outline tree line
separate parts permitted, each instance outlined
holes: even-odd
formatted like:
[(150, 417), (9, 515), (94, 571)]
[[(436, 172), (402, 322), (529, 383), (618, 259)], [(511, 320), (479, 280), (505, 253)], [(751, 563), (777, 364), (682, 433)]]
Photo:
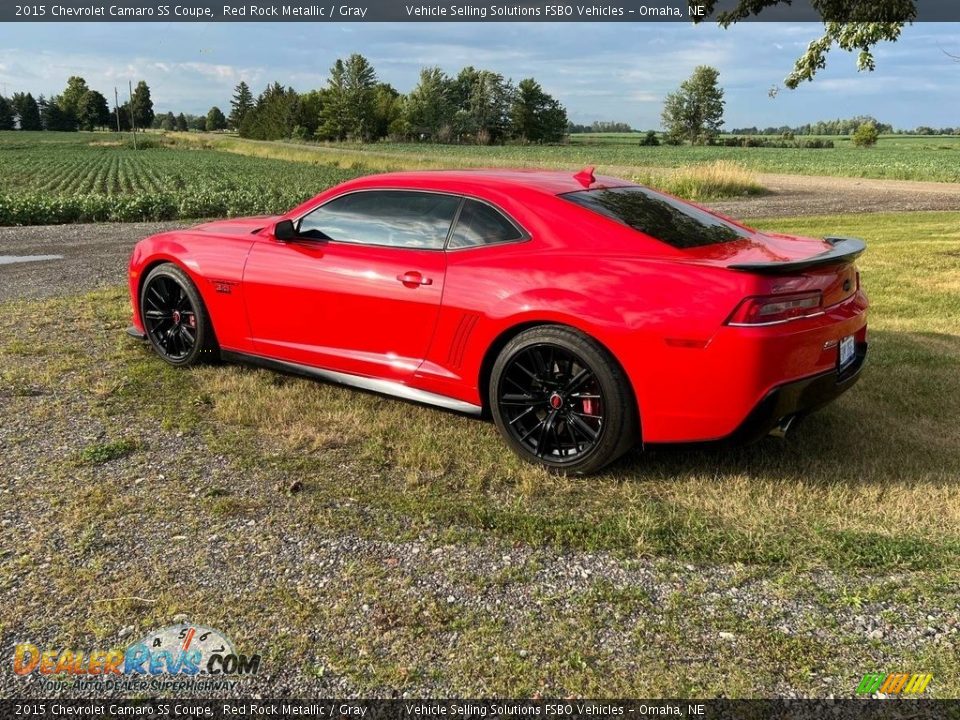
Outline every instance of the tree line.
[(379, 79), (372, 64), (359, 53), (333, 63), (325, 87), (302, 93), (274, 81), (255, 97), (246, 81), (235, 86), (228, 115), (215, 105), (204, 116), (154, 112), (148, 85), (141, 80), (127, 102), (112, 111), (106, 96), (88, 87), (83, 77), (71, 76), (63, 93), (49, 98), (35, 98), (29, 93), (17, 93), (10, 99), (0, 97), (0, 129), (77, 131), (104, 128), (124, 130), (153, 127), (171, 130), (235, 130), (243, 137), (267, 140), (281, 139), (374, 141), (384, 139), (487, 144), (510, 141), (545, 143), (561, 141), (567, 133), (568, 120), (565, 108), (532, 77), (515, 83), (496, 72), (468, 66), (452, 77), (437, 67), (422, 68), (417, 85), (406, 95)]
[(510, 141), (537, 143), (561, 141), (567, 130), (567, 114), (561, 103), (547, 93), (534, 78), (525, 78), (515, 85), (499, 73), (470, 66), (451, 77), (438, 67), (422, 68), (417, 85), (407, 94), (402, 94), (391, 85), (380, 80), (370, 62), (359, 53), (333, 63), (325, 87), (301, 93), (277, 83), (270, 84), (255, 98), (246, 82), (239, 83), (234, 90), (227, 126), (236, 129), (242, 137), (265, 140), (291, 138), (340, 141), (349, 140), (368, 142), (386, 138), (399, 141), (415, 140), (432, 142), (489, 144)]
[(130, 97), (122, 105), (111, 108), (106, 97), (98, 91), (90, 88), (82, 77), (71, 75), (62, 93), (46, 98), (42, 94), (35, 98), (32, 93), (16, 92), (10, 98), (0, 97), (0, 130), (11, 130), (17, 127), (22, 130), (39, 130), (62, 131), (92, 130), (105, 127), (127, 131), (134, 125), (138, 128), (150, 127), (154, 119), (154, 111), (149, 88), (145, 81), (138, 82)]

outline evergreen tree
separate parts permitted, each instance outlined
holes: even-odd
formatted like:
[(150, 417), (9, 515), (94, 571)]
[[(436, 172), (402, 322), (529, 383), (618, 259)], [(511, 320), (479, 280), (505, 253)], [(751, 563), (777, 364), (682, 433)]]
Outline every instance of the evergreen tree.
[(15, 116), (12, 104), (7, 98), (0, 96), (0, 130), (13, 130), (15, 126)]
[(407, 100), (406, 117), (411, 132), (420, 139), (429, 139), (436, 140), (441, 138), (444, 127), (450, 128), (453, 118), (451, 97), (453, 93), (452, 83), (439, 67), (430, 67), (421, 70), (418, 84), (409, 95)]
[(229, 117), (229, 121), (230, 127), (239, 130), (245, 116), (254, 107), (254, 99), (251, 91), (248, 85), (242, 80), (235, 88), (233, 97), (231, 101), (231, 111)]
[(367, 139), (374, 124), (374, 104), (376, 80), (376, 75), (373, 67), (365, 57), (355, 53), (350, 56), (344, 65), (344, 87), (346, 103), (346, 131), (351, 138), (362, 142)]
[(186, 118), (184, 114), (180, 113), (176, 118), (176, 130), (180, 132), (186, 132), (188, 129), (188, 123)]
[(12, 99), (12, 103), (15, 113), (19, 119), (19, 125), (21, 130), (37, 131), (42, 129), (42, 125), (39, 107), (37, 102), (30, 93), (15, 93)]
[(321, 112), (319, 133), (325, 138), (340, 141), (346, 139), (349, 123), (349, 110), (347, 96), (346, 70), (342, 59), (337, 59), (330, 71), (325, 99)]
[(77, 124), (76, 117), (71, 113), (64, 110), (63, 105), (62, 96), (55, 96), (47, 100), (42, 97), (38, 102), (40, 110), (42, 124), (44, 129), (50, 131), (59, 131), (64, 132), (77, 130)]

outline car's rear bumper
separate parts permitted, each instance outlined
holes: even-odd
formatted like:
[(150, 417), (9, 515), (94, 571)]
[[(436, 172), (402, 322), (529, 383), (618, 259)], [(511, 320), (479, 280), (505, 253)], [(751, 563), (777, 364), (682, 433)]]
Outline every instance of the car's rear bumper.
[(792, 419), (804, 415), (828, 404), (853, 386), (859, 378), (866, 361), (867, 345), (865, 341), (857, 344), (855, 360), (842, 371), (833, 370), (780, 385), (771, 390), (754, 408), (740, 426), (726, 439), (735, 443), (749, 443), (760, 439)]

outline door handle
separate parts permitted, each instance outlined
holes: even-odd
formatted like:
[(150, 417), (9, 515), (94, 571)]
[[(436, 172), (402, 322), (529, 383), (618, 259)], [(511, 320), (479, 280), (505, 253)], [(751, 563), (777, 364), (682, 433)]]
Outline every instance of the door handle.
[(432, 285), (433, 282), (431, 278), (423, 277), (421, 273), (414, 271), (409, 271), (397, 276), (397, 280), (405, 285)]

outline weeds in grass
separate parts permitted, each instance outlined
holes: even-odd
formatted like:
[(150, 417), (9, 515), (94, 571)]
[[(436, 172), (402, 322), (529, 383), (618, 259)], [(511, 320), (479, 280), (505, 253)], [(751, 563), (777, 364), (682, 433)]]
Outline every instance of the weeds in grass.
[(139, 444), (136, 441), (128, 439), (122, 439), (120, 440), (102, 443), (94, 443), (87, 446), (80, 451), (79, 456), (79, 460), (84, 463), (91, 464), (102, 464), (128, 455), (136, 450)]
[(678, 196), (693, 200), (709, 200), (742, 196), (761, 195), (768, 192), (757, 179), (755, 174), (740, 163), (727, 160), (719, 160), (708, 164), (683, 166), (673, 171), (661, 171), (632, 177), (635, 182), (657, 188)]

